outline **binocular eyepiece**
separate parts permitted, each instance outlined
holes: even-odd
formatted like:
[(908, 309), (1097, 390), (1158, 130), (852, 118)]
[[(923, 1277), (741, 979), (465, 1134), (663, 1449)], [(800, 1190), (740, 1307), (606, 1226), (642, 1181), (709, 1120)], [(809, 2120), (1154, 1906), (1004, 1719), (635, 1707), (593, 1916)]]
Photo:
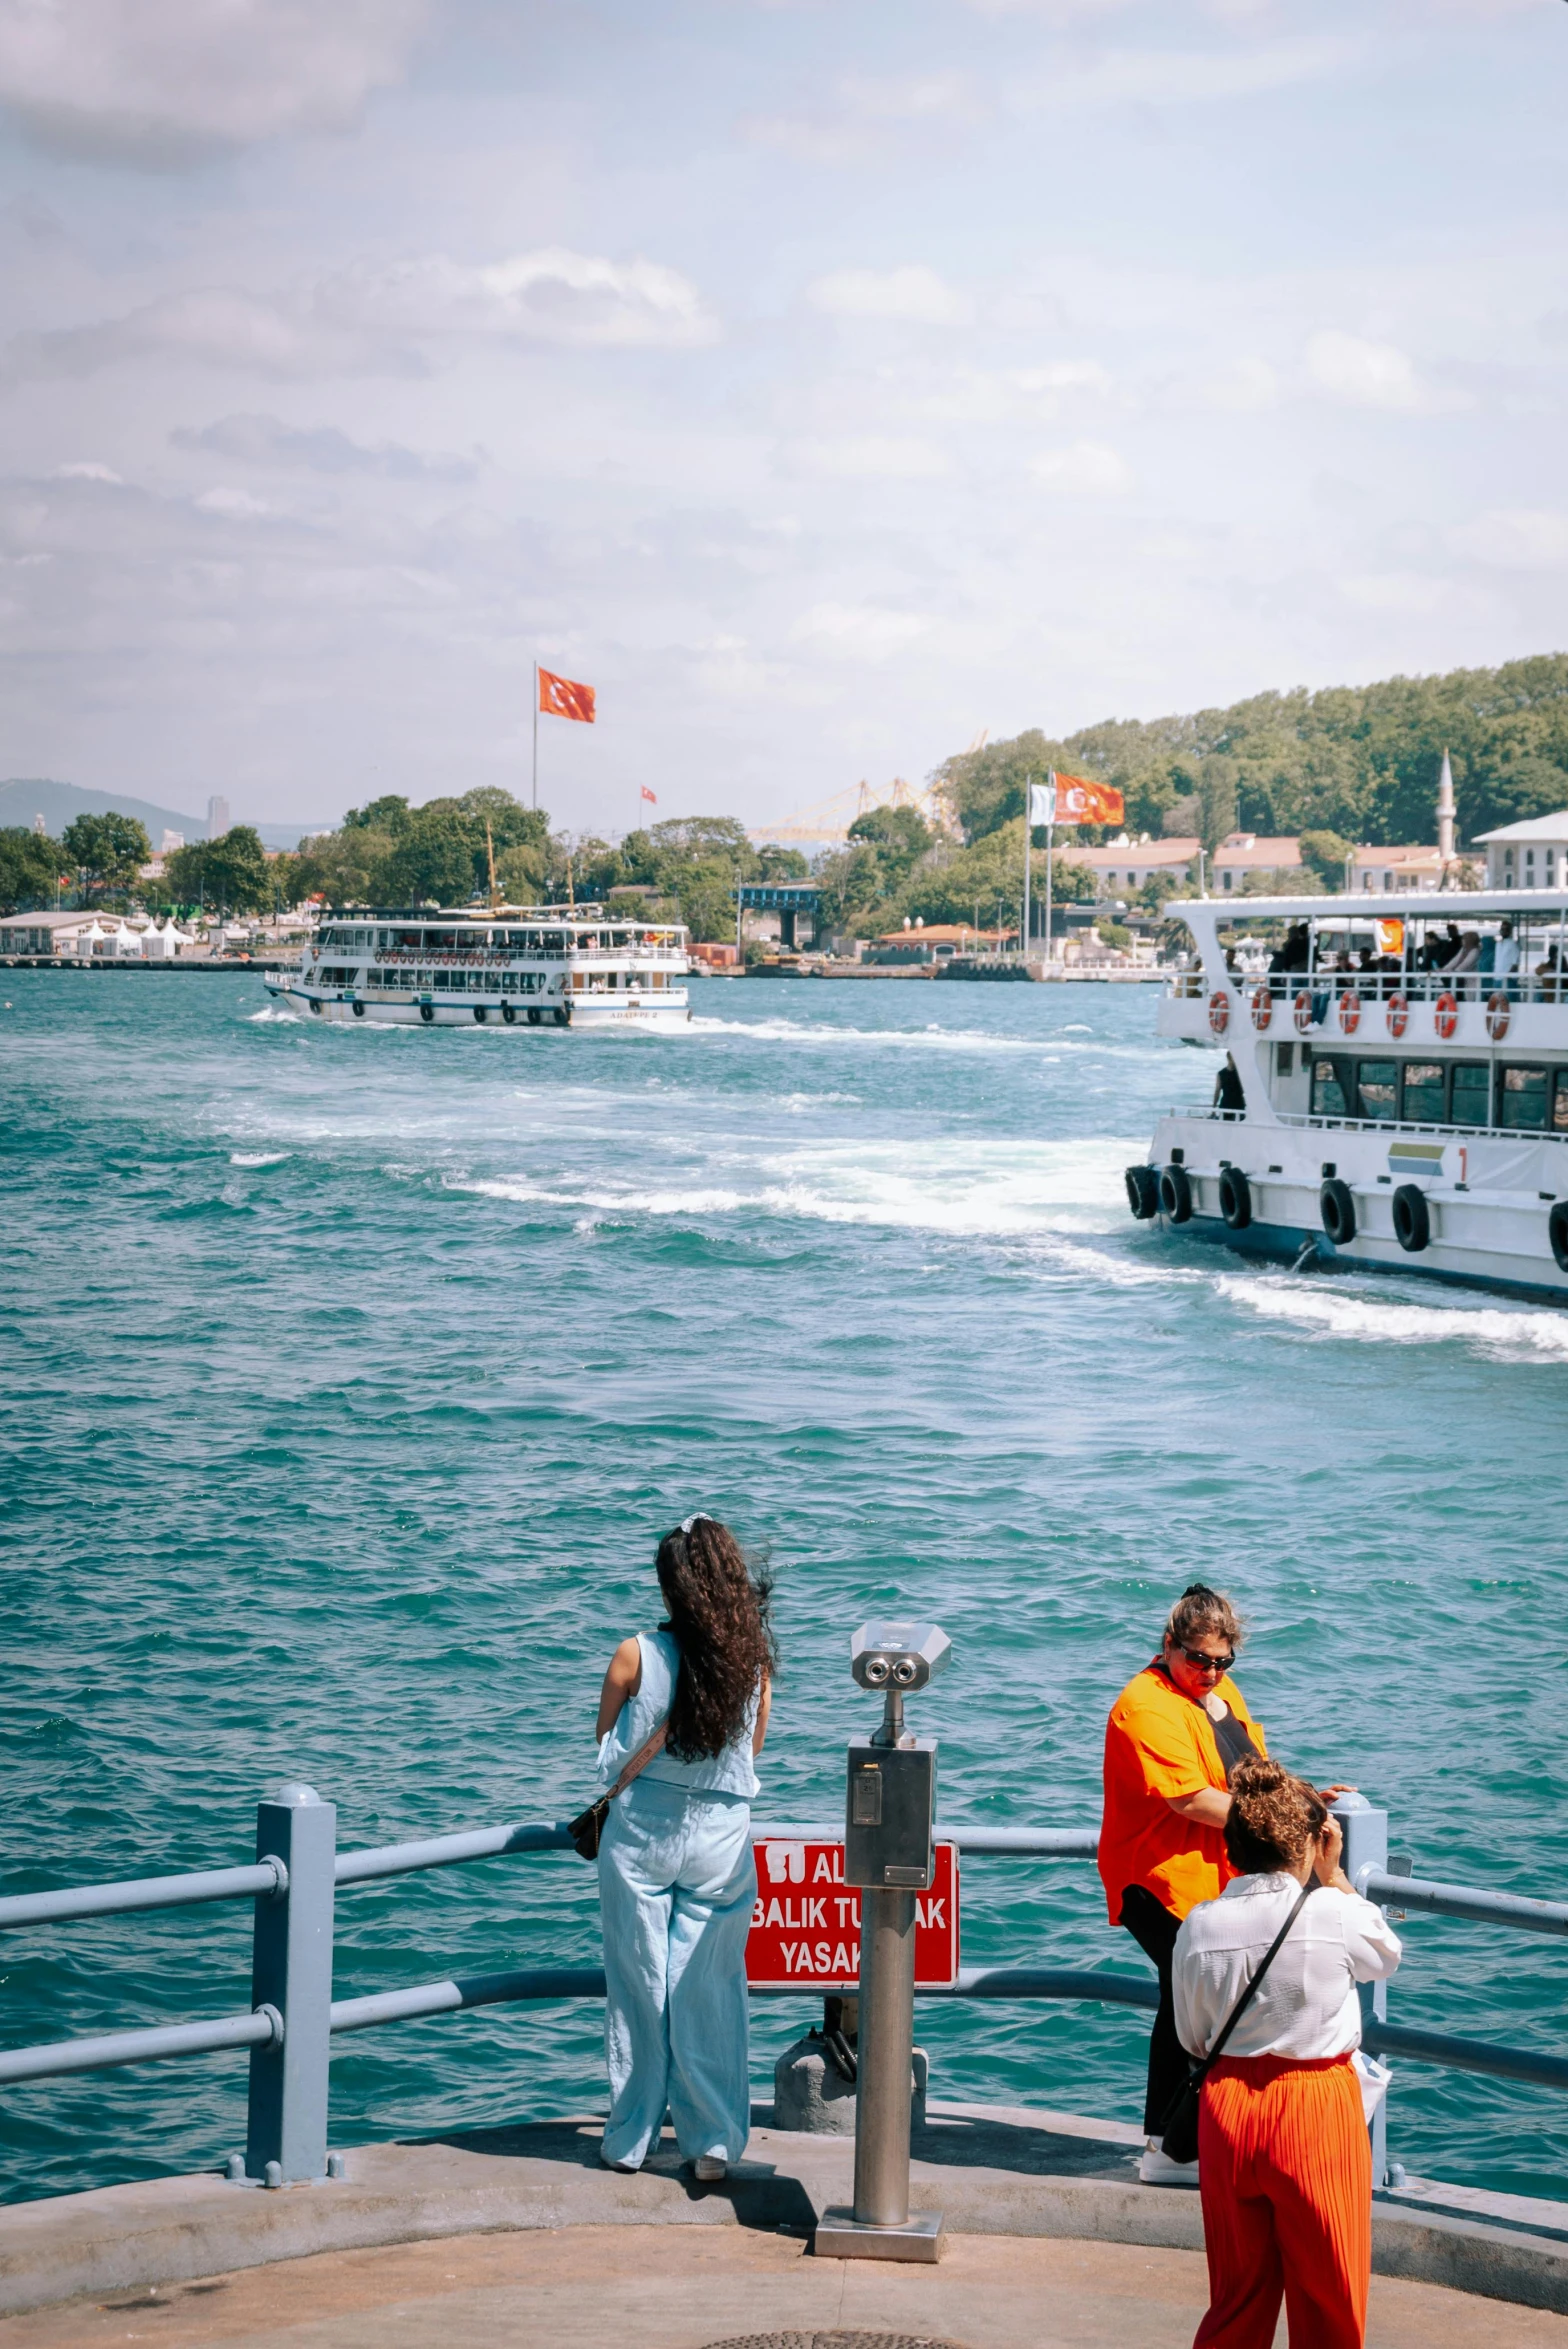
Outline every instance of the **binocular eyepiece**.
[(924, 1687), (949, 1660), (951, 1644), (946, 1634), (931, 1623), (866, 1623), (853, 1634), (851, 1645), (851, 1671), (858, 1684), (870, 1690), (895, 1690), (902, 1695)]

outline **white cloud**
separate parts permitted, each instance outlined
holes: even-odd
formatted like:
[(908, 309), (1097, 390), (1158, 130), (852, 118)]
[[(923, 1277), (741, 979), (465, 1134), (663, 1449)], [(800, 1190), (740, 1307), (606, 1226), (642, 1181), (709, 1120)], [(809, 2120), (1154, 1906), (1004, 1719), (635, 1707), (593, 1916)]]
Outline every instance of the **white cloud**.
[(1280, 397), (1280, 383), (1275, 370), (1260, 356), (1242, 356), (1210, 377), (1200, 385), (1200, 396), (1206, 405), (1219, 410), (1238, 413), (1258, 412), (1276, 406)]
[(925, 264), (912, 264), (880, 272), (867, 269), (845, 269), (824, 276), (807, 287), (807, 298), (820, 310), (838, 316), (947, 326), (965, 323), (971, 315), (970, 301)]
[(640, 259), (625, 263), (551, 247), (491, 264), (460, 264), (445, 256), (421, 257), (388, 268), (344, 270), (284, 298), (219, 287), (165, 296), (113, 320), (15, 338), (6, 355), (7, 372), (19, 377), (86, 376), (123, 361), (154, 356), (276, 378), (365, 373), (419, 375), (429, 367), (420, 346), (471, 337), (589, 345), (688, 345), (713, 340), (716, 330), (690, 281), (674, 270)]
[(717, 331), (691, 281), (674, 269), (640, 258), (624, 263), (553, 246), (519, 254), (493, 264), (462, 264), (442, 255), (416, 259), (388, 268), (343, 272), (319, 286), (314, 305), (319, 314), (371, 331), (507, 336), (583, 345), (685, 345), (712, 342)]
[(1156, 106), (1213, 103), (1252, 96), (1340, 73), (1359, 53), (1359, 43), (1336, 36), (1306, 36), (1226, 49), (1118, 48), (1067, 63), (1047, 80), (1037, 81), (1021, 92), (1018, 102), (1023, 109), (1118, 105)]
[(1045, 487), (1063, 494), (1082, 497), (1101, 497), (1122, 495), (1133, 487), (1133, 475), (1125, 460), (1111, 445), (1102, 442), (1082, 440), (1061, 448), (1041, 453), (1030, 464), (1029, 473)]
[(936, 123), (966, 123), (977, 119), (984, 109), (967, 78), (953, 71), (896, 77), (843, 76), (822, 101), (795, 112), (749, 117), (742, 127), (752, 139), (805, 160), (838, 164), (862, 163), (886, 150), (892, 137), (911, 125), (924, 132)]
[(104, 464), (94, 461), (81, 461), (62, 464), (54, 469), (51, 478), (64, 481), (87, 481), (116, 486), (124, 486), (123, 476)]
[(826, 601), (809, 609), (791, 628), (791, 638), (835, 657), (863, 661), (882, 661), (925, 634), (936, 624), (929, 618), (870, 605), (847, 605)]
[(371, 90), (399, 80), (426, 12), (422, 0), (183, 0), (0, 0), (0, 99), (34, 136), (70, 151), (157, 166), (298, 130), (335, 129), (353, 122)]
[(1435, 404), (1432, 394), (1423, 386), (1409, 357), (1394, 345), (1369, 341), (1343, 332), (1328, 330), (1313, 335), (1307, 346), (1307, 365), (1313, 381), (1331, 396), (1347, 404), (1407, 412), (1417, 412)]
[(934, 478), (949, 470), (943, 452), (930, 442), (914, 436), (866, 435), (831, 439), (808, 439), (795, 444), (792, 454), (797, 464), (805, 471), (846, 479), (869, 478), (903, 479)]
[(1340, 592), (1351, 603), (1365, 610), (1392, 613), (1430, 614), (1448, 598), (1447, 582), (1423, 573), (1390, 572), (1349, 576), (1339, 582)]
[(200, 494), (194, 502), (201, 511), (236, 520), (258, 519), (272, 511), (267, 504), (242, 488), (226, 486), (215, 486)]
[(172, 445), (188, 452), (214, 455), (259, 467), (285, 468), (334, 475), (358, 474), (394, 480), (461, 481), (473, 478), (478, 468), (472, 460), (444, 454), (419, 452), (394, 442), (362, 443), (335, 426), (293, 427), (269, 414), (233, 414), (200, 428), (177, 427), (169, 436)]
[(1457, 550), (1495, 568), (1525, 571), (1547, 571), (1568, 568), (1568, 512), (1546, 509), (1504, 509), (1491, 511), (1452, 534)]

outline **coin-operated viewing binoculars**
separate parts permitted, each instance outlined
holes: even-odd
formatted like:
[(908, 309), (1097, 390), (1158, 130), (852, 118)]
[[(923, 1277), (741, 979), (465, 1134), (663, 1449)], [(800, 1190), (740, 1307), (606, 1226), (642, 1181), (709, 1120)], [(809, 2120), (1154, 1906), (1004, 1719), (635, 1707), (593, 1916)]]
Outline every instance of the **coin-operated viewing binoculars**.
[(906, 1733), (903, 1700), (926, 1687), (949, 1660), (952, 1643), (933, 1623), (871, 1621), (851, 1637), (851, 1670), (859, 1686), (885, 1695), (883, 1719), (869, 1739), (852, 1739), (848, 1751), (845, 1879), (861, 1893), (857, 2112), (853, 2208), (826, 2210), (816, 2232), (818, 2254), (933, 2261), (942, 2253), (941, 2214), (909, 2214), (916, 1895), (933, 1885), (936, 1742)]

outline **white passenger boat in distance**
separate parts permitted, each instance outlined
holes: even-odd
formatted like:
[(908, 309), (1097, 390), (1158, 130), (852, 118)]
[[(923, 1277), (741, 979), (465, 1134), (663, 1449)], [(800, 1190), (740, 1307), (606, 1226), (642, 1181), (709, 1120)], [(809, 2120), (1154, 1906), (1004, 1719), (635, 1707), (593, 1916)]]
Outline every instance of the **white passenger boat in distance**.
[[(1241, 1104), (1174, 1107), (1158, 1120), (1147, 1162), (1126, 1169), (1131, 1211), (1269, 1257), (1410, 1272), (1511, 1293), (1568, 1299), (1568, 890), (1515, 890), (1360, 896), (1176, 901), (1164, 910), (1191, 930), (1196, 966), (1176, 974), (1159, 1009), (1160, 1034), (1228, 1051), (1240, 1081)], [(1270, 970), (1250, 975), (1232, 968), (1218, 932), (1266, 920), (1293, 925)]]
[(291, 1011), (328, 1021), (412, 1025), (496, 1025), (583, 1029), (630, 1028), (666, 1031), (689, 1023), (687, 933), (684, 925), (611, 917), (597, 904), (575, 906), (345, 911), (324, 915), (297, 974), (267, 974), (267, 990)]

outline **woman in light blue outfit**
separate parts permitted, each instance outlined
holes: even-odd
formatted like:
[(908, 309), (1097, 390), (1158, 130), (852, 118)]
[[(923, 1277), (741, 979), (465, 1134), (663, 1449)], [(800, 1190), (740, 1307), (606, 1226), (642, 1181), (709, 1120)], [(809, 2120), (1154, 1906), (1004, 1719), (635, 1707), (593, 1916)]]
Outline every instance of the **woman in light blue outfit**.
[(610, 1784), (663, 1725), (666, 1742), (609, 1808), (598, 1859), (607, 1989), (606, 2054), (612, 2103), (600, 2155), (608, 2167), (638, 2170), (670, 2113), (680, 2154), (703, 2180), (719, 2179), (744, 2150), (750, 2126), (746, 1944), (756, 1890), (749, 1810), (768, 1717), (774, 1661), (767, 1577), (754, 1574), (732, 1533), (715, 1519), (700, 1514), (661, 1540), (655, 1566), (668, 1617), (658, 1630), (623, 1640), (606, 1673), (598, 1714), (600, 1776)]

